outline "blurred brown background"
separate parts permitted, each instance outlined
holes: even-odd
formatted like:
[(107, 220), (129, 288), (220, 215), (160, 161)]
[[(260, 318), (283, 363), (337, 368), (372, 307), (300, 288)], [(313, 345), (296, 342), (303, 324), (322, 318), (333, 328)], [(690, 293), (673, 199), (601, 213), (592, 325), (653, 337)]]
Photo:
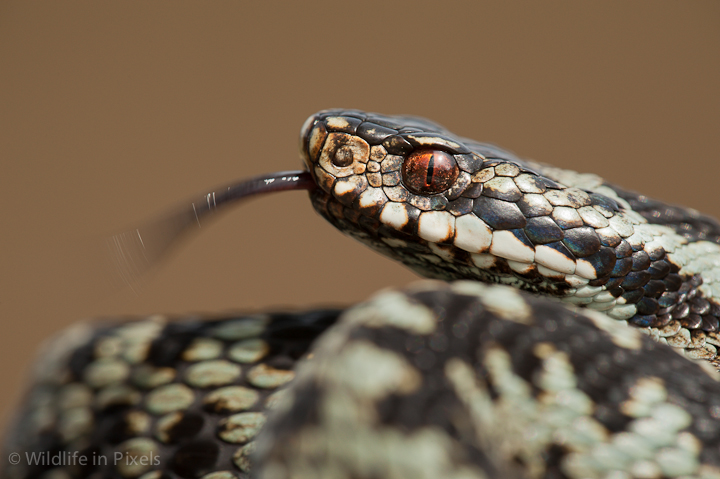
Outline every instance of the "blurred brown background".
[(319, 109), (341, 107), (426, 116), (463, 135), (498, 144), (527, 157), (601, 175), (638, 191), (720, 216), (717, 188), (720, 114), (720, 3), (714, 0), (687, 2), (668, 1), (420, 2), (169, 2), (48, 2), (0, 1), (0, 195), (3, 212), (0, 227), (0, 416), (7, 421), (35, 352), (43, 339), (78, 319), (109, 315), (236, 310), (355, 302), (383, 287), (408, 283), (415, 275), (337, 233), (313, 212), (304, 192), (281, 193), (237, 208), (182, 248), (147, 278), (140, 294), (106, 288), (92, 248), (108, 234), (132, 226), (213, 187), (241, 177), (298, 167), (297, 135), (304, 118)]

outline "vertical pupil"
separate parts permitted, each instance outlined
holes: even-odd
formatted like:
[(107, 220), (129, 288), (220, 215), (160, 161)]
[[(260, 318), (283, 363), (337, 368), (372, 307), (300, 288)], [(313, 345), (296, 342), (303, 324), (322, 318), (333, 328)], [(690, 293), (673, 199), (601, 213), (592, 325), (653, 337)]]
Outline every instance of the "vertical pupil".
[(431, 185), (432, 183), (432, 179), (434, 171), (434, 154), (431, 154), (428, 163), (426, 178), (426, 185)]

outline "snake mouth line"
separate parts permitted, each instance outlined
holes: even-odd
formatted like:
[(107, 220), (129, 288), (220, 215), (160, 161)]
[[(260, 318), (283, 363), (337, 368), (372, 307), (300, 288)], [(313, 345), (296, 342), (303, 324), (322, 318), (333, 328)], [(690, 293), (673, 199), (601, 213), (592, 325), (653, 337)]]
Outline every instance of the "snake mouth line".
[(148, 222), (140, 227), (117, 234), (107, 239), (106, 244), (110, 254), (111, 267), (114, 276), (119, 276), (120, 282), (125, 285), (136, 283), (140, 276), (157, 263), (175, 246), (181, 242), (188, 234), (202, 227), (210, 219), (216, 217), (218, 212), (227, 210), (231, 206), (236, 205), (247, 199), (274, 192), (298, 190), (314, 190), (317, 186), (310, 173), (304, 170), (297, 170), (272, 173), (245, 179), (214, 191), (208, 192), (197, 200)]

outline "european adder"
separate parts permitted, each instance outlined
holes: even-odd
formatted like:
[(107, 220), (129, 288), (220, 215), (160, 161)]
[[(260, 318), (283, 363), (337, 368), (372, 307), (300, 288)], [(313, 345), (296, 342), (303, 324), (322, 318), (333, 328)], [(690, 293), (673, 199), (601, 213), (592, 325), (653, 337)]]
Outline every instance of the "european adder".
[(135, 478), (149, 479), (312, 478), (720, 478), (720, 358), (720, 226), (715, 219), (612, 186), (594, 174), (582, 174), (524, 160), (496, 147), (460, 138), (426, 119), (330, 109), (309, 117), (300, 134), (304, 170), (256, 178), (205, 197), (161, 223), (113, 238), (121, 272), (132, 278), (181, 234), (222, 207), (248, 195), (287, 189), (307, 188), (314, 208), (338, 229), (431, 279), (400, 290), (388, 291), (349, 309), (210, 318), (150, 317), (127, 323), (108, 322), (77, 326), (60, 336), (43, 352), (33, 386), (5, 446), (3, 477), (10, 479)]

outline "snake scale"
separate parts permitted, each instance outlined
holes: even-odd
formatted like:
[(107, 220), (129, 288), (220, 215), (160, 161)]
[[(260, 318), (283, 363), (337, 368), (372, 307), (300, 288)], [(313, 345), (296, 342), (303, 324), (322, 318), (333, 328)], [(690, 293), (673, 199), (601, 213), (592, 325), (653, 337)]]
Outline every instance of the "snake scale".
[[(342, 232), (430, 278), (402, 289), (386, 290), (350, 309), (268, 313), (210, 318), (153, 316), (130, 322), (112, 320), (73, 327), (49, 344), (38, 362), (32, 388), (6, 440), (1, 477), (9, 479), (54, 479), (411, 478), (720, 478), (720, 324), (720, 223), (693, 210), (668, 205), (608, 184), (598, 176), (573, 172), (521, 159), (502, 149), (459, 137), (433, 122), (414, 117), (381, 115), (353, 110), (325, 110), (310, 117), (301, 130), (302, 170), (252, 179), (217, 195), (213, 192), (174, 218), (172, 238), (221, 207), (245, 196), (286, 189), (307, 189), (315, 210)], [(135, 235), (151, 254), (138, 229)]]

